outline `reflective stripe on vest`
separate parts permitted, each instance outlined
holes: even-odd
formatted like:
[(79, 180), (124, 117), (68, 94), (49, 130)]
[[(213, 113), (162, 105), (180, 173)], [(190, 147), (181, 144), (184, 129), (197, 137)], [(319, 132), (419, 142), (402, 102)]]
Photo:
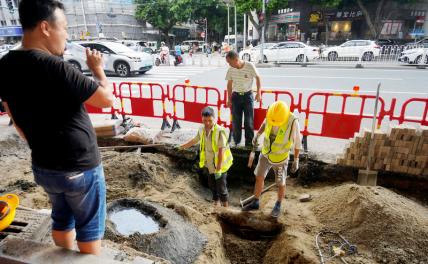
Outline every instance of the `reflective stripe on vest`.
[[(224, 132), (224, 128), (216, 124), (212, 133), (212, 147), (214, 154), (215, 159), (214, 162), (214, 166), (217, 166), (218, 160), (218, 141), (220, 134), (223, 138), (223, 142), (225, 142), (225, 149), (223, 153), (223, 157), (222, 164), (220, 172), (223, 173), (227, 172), (230, 167), (232, 166), (233, 162), (233, 157), (230, 149), (228, 145), (227, 140), (225, 133), (219, 133)], [(200, 160), (199, 164), (200, 168), (204, 168), (206, 159), (205, 146), (205, 128), (201, 127), (199, 130), (200, 144)]]
[(273, 163), (280, 163), (288, 159), (290, 150), (293, 143), (293, 138), (291, 137), (292, 133), (293, 126), (296, 119), (292, 113), (290, 116), (288, 122), (281, 126), (278, 130), (275, 140), (271, 144), (270, 137), (271, 131), (273, 127), (266, 121), (266, 126), (264, 131), (265, 135), (262, 151), (262, 154), (266, 156)]

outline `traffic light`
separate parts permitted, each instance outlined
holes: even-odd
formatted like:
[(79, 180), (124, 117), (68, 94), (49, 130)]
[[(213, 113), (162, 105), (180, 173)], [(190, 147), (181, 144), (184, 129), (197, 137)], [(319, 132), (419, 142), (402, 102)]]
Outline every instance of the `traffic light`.
[(6, 0), (7, 8), (8, 8), (10, 13), (13, 14), (15, 10), (13, 0)]

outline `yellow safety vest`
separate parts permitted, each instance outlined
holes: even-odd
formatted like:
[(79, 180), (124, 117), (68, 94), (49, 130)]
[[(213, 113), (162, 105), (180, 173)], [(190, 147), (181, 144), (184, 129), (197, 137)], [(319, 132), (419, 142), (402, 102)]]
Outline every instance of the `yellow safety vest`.
[[(227, 172), (230, 167), (232, 166), (233, 162), (233, 157), (230, 149), (227, 142), (227, 138), (225, 137), (225, 133), (219, 133), (224, 132), (224, 128), (216, 124), (212, 133), (212, 148), (214, 153), (215, 161), (214, 165), (217, 166), (218, 160), (218, 139), (221, 134), (225, 143), (226, 143), (225, 150), (223, 153), (223, 159), (221, 168), (220, 172), (223, 173)], [(199, 130), (200, 144), (200, 160), (199, 165), (202, 169), (205, 165), (206, 156), (205, 151), (205, 128), (201, 127)]]
[(279, 128), (278, 132), (274, 141), (270, 143), (270, 135), (273, 126), (266, 122), (265, 131), (264, 129), (265, 136), (262, 150), (262, 154), (266, 156), (272, 163), (280, 163), (288, 159), (290, 150), (293, 143), (293, 138), (291, 137), (294, 123), (297, 118), (291, 113), (290, 116), (287, 123), (286, 123)]

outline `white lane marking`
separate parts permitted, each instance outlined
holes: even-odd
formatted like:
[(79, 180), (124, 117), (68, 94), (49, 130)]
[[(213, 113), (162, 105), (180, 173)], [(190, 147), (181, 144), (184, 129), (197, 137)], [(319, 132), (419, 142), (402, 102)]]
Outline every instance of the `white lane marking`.
[[(336, 92), (353, 93), (353, 91), (351, 90), (331, 89), (323, 89), (303, 88), (292, 88), (284, 87), (286, 88), (278, 87), (262, 87), (263, 90), (291, 90), (308, 91), (327, 92)], [(419, 95), (423, 95), (428, 96), (428, 93), (407, 92), (391, 91), (381, 91), (381, 93), (396, 94), (406, 94)], [(376, 91), (361, 91), (358, 93), (376, 93)]]
[(343, 77), (335, 76), (323, 76), (303, 75), (262, 75), (262, 77), (275, 78), (297, 78), (316, 79), (345, 79), (362, 80), (388, 80), (399, 81), (403, 81), (403, 79), (401, 78), (394, 78), (374, 77), (353, 77), (347, 76)]

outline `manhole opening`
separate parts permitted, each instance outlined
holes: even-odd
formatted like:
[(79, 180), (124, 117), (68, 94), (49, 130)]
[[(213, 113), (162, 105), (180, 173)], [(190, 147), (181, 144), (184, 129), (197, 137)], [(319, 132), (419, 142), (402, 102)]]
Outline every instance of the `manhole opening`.
[(136, 233), (139, 233), (143, 235), (153, 234), (159, 232), (161, 228), (161, 224), (151, 215), (136, 208), (128, 207), (130, 208), (123, 208), (112, 211), (109, 216), (109, 220), (113, 223), (116, 231), (120, 234), (124, 236), (129, 236)]
[(25, 227), (29, 224), (28, 223), (16, 221), (15, 221), (10, 225), (15, 226)]
[(8, 233), (16, 233), (14, 234), (18, 233), (20, 233), (23, 231), (21, 230), (13, 227), (9, 227), (5, 229), (1, 232)]

